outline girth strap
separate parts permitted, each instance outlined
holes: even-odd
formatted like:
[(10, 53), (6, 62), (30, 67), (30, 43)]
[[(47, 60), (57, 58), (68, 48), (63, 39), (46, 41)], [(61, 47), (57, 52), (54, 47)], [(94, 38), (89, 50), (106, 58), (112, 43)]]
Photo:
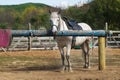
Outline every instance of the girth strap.
[(76, 47), (75, 46), (76, 41), (76, 37), (74, 36), (72, 39), (71, 49), (72, 48)]

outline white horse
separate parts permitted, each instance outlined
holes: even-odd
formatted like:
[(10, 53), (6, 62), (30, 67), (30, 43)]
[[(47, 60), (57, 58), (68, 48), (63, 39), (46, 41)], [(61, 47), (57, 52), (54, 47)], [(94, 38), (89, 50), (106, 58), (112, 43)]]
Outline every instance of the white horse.
[[(70, 36), (65, 36), (59, 37), (61, 36), (57, 37), (56, 35), (55, 39), (58, 45), (61, 56), (62, 62), (62, 71), (65, 71), (67, 68), (68, 67), (68, 71), (72, 72), (72, 70), (70, 61), (69, 57), (70, 59), (70, 53), (72, 41), (72, 38), (74, 37)], [(55, 11), (53, 12), (49, 11), (50, 13), (50, 20), (52, 28), (53, 35), (54, 34), (58, 31), (62, 31), (69, 30), (64, 20), (62, 19), (60, 14), (58, 13), (60, 12), (55, 12)], [(74, 44), (77, 45), (81, 45), (82, 50), (83, 52), (85, 64), (84, 63), (84, 68), (90, 68), (89, 52), (90, 48), (89, 43), (90, 45), (91, 37), (76, 37), (76, 40)], [(91, 31), (92, 30), (90, 26), (85, 23), (79, 23), (77, 24), (81, 26), (83, 30), (87, 30)], [(66, 66), (65, 63), (65, 56), (67, 61), (68, 65), (67, 63), (68, 66)], [(66, 56), (64, 53), (64, 47), (66, 47)]]

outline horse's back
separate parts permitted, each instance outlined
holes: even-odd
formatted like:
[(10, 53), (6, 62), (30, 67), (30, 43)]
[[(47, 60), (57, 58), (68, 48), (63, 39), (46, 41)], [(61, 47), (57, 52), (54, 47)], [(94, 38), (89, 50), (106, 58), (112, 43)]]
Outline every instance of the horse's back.
[(82, 28), (82, 30), (88, 30), (92, 31), (92, 29), (88, 24), (84, 23), (78, 23), (78, 26), (79, 24)]
[[(75, 45), (79, 45), (83, 43), (86, 39), (89, 40), (87, 39), (91, 39), (91, 37), (83, 36), (81, 37), (76, 37), (76, 41)], [(82, 28), (82, 30), (92, 31), (92, 29), (88, 24), (84, 23), (78, 23), (78, 26), (79, 24)]]

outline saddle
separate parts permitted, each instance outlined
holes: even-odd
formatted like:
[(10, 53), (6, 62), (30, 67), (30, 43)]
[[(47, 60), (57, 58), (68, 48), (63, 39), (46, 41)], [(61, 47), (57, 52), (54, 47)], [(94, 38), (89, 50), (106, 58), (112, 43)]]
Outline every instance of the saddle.
[(69, 20), (65, 17), (63, 17), (63, 19), (66, 23), (68, 27), (68, 29), (73, 30), (82, 30), (82, 27), (79, 25), (78, 24), (76, 20)]

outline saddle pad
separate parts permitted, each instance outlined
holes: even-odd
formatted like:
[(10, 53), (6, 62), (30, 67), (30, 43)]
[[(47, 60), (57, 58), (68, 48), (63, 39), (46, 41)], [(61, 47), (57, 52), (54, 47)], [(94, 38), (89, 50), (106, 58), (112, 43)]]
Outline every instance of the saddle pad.
[(5, 47), (9, 46), (11, 39), (11, 30), (7, 29), (0, 29), (0, 47)]

